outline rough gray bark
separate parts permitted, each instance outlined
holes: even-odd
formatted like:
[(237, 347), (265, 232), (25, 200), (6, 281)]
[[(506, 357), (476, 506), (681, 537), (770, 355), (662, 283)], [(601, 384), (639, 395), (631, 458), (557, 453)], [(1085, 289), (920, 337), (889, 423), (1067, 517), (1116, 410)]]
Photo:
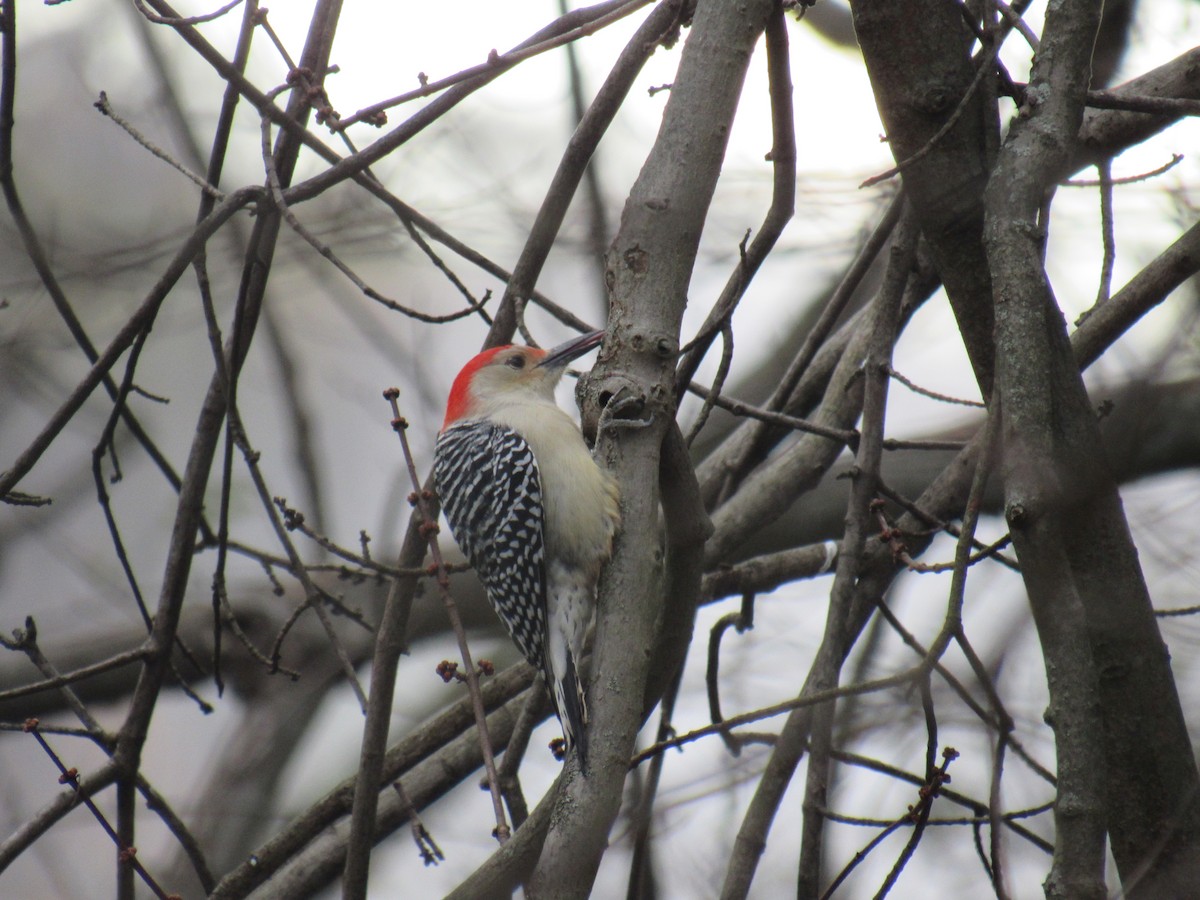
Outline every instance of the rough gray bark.
[(701, 1), (688, 34), (658, 137), (627, 200), (618, 233), (608, 253), (606, 282), (610, 293), (610, 334), (588, 391), (593, 400), (646, 420), (641, 426), (617, 420), (600, 438), (599, 454), (622, 486), (622, 528), (601, 587), (593, 670), (602, 675), (591, 683), (592, 741), (588, 777), (569, 766), (559, 792), (551, 830), (528, 889), (533, 897), (587, 897), (620, 802), (628, 763), (645, 712), (642, 700), (662, 611), (659, 570), (663, 562), (646, 549), (658, 545), (660, 448), (673, 414), (674, 363), (680, 344), (680, 327), (700, 235), (716, 185), (745, 73), (773, 4), (758, 0), (741, 5)]
[[(1047, 202), (1079, 131), (1099, 13), (1095, 3), (1063, 3), (1050, 7), (1027, 98), (1002, 149), (988, 190), (985, 238), (996, 301), (998, 415), (1003, 419), (1005, 508), (1043, 648), (1051, 694), (1050, 718), (1058, 741), (1058, 843), (1046, 889), (1047, 897), (1103, 897), (1104, 826), (1129, 896), (1179, 896), (1200, 879), (1200, 786), (1173, 679), (1114, 481), (1103, 454), (1099, 428), (1042, 264)], [(1081, 623), (1088, 642), (1079, 641)]]
[(898, 4), (882, 0), (856, 0), (852, 4), (855, 26), (894, 158), (902, 169), (903, 186), (918, 216), (933, 262), (943, 281), (978, 382), (985, 397), (990, 392), (994, 369), (992, 338), (993, 319), (988, 271), (981, 241), (982, 197), (999, 133), (995, 102), (978, 75), (968, 52), (972, 37), (957, 6), (932, 0)]
[[(925, 233), (956, 312), (977, 375), (989, 372), (991, 293), (1006, 301), (1008, 292), (992, 287), (991, 276), (1025, 279), (1028, 291), (1046, 291), (1035, 234), (1031, 232), (1043, 195), (1064, 172), (1132, 137), (1136, 127), (1146, 134), (1163, 126), (1166, 120), (1135, 114), (1092, 113), (1084, 120), (1082, 110), (1091, 46), (1057, 69), (1059, 78), (1074, 77), (1073, 114), (1055, 125), (1061, 132), (1052, 153), (1029, 150), (1017, 137), (1026, 122), (1023, 113), (997, 170), (1008, 173), (1006, 182), (993, 175), (992, 206), (1015, 197), (1017, 176), (1040, 179), (1026, 194), (1021, 241), (1029, 246), (1020, 257), (1009, 256), (1002, 264), (995, 252), (997, 232), (990, 232), (984, 259), (982, 186), (987, 177), (994, 138), (993, 118), (980, 110), (992, 104), (981, 84), (968, 99), (963, 99), (975, 78), (966, 53), (968, 43), (961, 19), (947, 7), (934, 3), (919, 17), (890, 4), (856, 2), (854, 9), (862, 46), (897, 161), (902, 164), (904, 182), (925, 224)], [(1103, 639), (1113, 655), (1112, 638), (1118, 633), (1139, 646), (1133, 658), (1147, 659), (1143, 696), (1122, 677), (1128, 694), (1119, 701), (1112, 690), (1106, 692), (1110, 763), (1125, 772), (1140, 771), (1144, 764), (1166, 776), (1165, 782), (1189, 785), (1195, 778), (1181, 717), (1169, 671), (1137, 567), (1119, 563), (1131, 546), (1110, 477), (1106, 475), (1109, 500), (1099, 508), (1077, 509), (1066, 520), (1082, 532), (1098, 517), (1114, 524), (1074, 538), (1053, 530), (1033, 541), (1021, 541), (1027, 557), (1034, 547), (1071, 546), (1079, 556), (1073, 568), (1094, 572), (1100, 555), (1118, 570), (1107, 573), (1133, 590), (1133, 608), (1118, 616), (1124, 625)], [(1051, 381), (1048, 356), (1037, 370), (1012, 371), (1023, 357), (1014, 354), (1035, 336), (1027, 332), (1019, 339), (1017, 326), (1033, 324), (1029, 309), (1020, 314), (1001, 303), (997, 308), (1008, 315), (1004, 327), (997, 326), (998, 353), (1008, 365), (1009, 390), (1041, 395), (1047, 383), (1073, 385), (1070, 393), (1060, 385), (1049, 392), (1055, 404), (1075, 396), (1073, 416), (1087, 435), (1065, 447), (1011, 448), (1006, 459), (1026, 458), (1028, 472), (1052, 457), (1077, 473), (1103, 464), (1077, 461), (1076, 450), (1093, 456), (1100, 444), (1098, 431), (1067, 344), (1065, 326), (1056, 310), (1048, 323), (1059, 359)], [(1166, 744), (1175, 748), (1169, 763), (1142, 744), (1140, 758), (1133, 767), (1134, 743), (1117, 735), (1132, 732), (1142, 704), (1152, 695), (1165, 705), (1157, 711), (1173, 736)], [(1063, 737), (1074, 737), (1082, 778), (1098, 778), (1094, 744), (1086, 735), (1088, 702), (1086, 691), (1064, 701), (1083, 717), (1077, 725), (1059, 722)], [(1132, 785), (1110, 785), (1123, 799), (1108, 806), (1110, 820), (1128, 810), (1143, 809), (1148, 801), (1161, 821), (1174, 821), (1175, 809), (1154, 785), (1145, 785), (1136, 800)], [(1066, 617), (1047, 613), (1037, 618), (1048, 629), (1044, 639), (1056, 643), (1067, 659), (1074, 655), (1079, 688), (1097, 678), (1070, 632), (1054, 637), (1053, 627)], [(1044, 41), (1033, 83), (1044, 93), (1033, 96), (1028, 111), (1043, 116), (1048, 90), (1058, 97), (1064, 86), (1037, 81), (1046, 78), (1056, 37), (1048, 26), (1050, 54)], [(1140, 88), (1154, 93), (1166, 85), (1182, 94), (1189, 90), (1190, 67), (1178, 60), (1153, 77), (1138, 80)], [(1166, 838), (1161, 828), (1144, 820), (1137, 826), (1125, 817), (1126, 827), (1141, 834), (1143, 855)], [(1041, 569), (1042, 577), (1064, 589), (1073, 583), (1064, 560)], [(1094, 832), (1088, 857), (1089, 878), (1099, 878)], [(1044, 415), (1031, 429), (1050, 441), (1051, 419)], [(972, 340), (972, 323), (984, 322), (985, 344)], [(939, 54), (926, 54), (926, 46), (939, 33), (943, 35)], [(1129, 850), (1122, 872), (1133, 872), (1137, 851)], [(1127, 832), (1124, 840), (1114, 832), (1112, 845), (1140, 843)], [(1105, 552), (1098, 552), (1103, 531), (1114, 541)], [(1091, 626), (1098, 615), (1108, 620), (1112, 613), (1096, 611), (1088, 619)], [(1006, 419), (1013, 414), (1011, 398), (1002, 405)], [(1063, 602), (1078, 587), (1056, 592)], [(1053, 306), (1047, 293), (1034, 305)], [(1188, 843), (1186, 824), (1176, 838)], [(1028, 580), (1037, 567), (1031, 562), (1025, 573)], [(1087, 791), (1073, 796), (1087, 805)], [(1060, 429), (1064, 412), (1053, 418)], [(986, 396), (990, 382), (980, 379)], [(1054, 664), (1055, 678), (1065, 670)], [(946, 96), (951, 100), (938, 104), (936, 98)]]

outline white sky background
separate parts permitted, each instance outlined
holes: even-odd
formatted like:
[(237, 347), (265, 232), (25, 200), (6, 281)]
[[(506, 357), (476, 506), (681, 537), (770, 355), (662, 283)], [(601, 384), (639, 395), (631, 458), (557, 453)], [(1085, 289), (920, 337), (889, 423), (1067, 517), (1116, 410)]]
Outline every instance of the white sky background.
[[(20, 8), (23, 57), (17, 135), (18, 173), (40, 156), (46, 181), (22, 183), (36, 225), (56, 237), (65, 259), (91, 248), (111, 269), (130, 261), (107, 305), (98, 297), (79, 310), (102, 344), (154, 279), (195, 215), (192, 189), (90, 108), (99, 91), (153, 139), (169, 133), (142, 72), (123, 4), (78, 2), (52, 8), (26, 2)], [(389, 504), (399, 460), (379, 391), (394, 382), (428, 427), (427, 459), (448, 380), (484, 337), (478, 319), (430, 332), (373, 307), (326, 264), (292, 239), (276, 259), (308, 262), (274, 271), (271, 296), (286, 307), (297, 352), (316, 363), (303, 374), (320, 415), (320, 450), (332, 484), (329, 531), (346, 545), (365, 527), (384, 545), (403, 523)], [(564, 53), (557, 51), (517, 66), (377, 168), (396, 194), (505, 266), (512, 266), (565, 141), (570, 117)], [(743, 302), (736, 320), (738, 352), (745, 361), (772, 345), (787, 320), (816, 294), (851, 252), (876, 189), (857, 191), (860, 181), (892, 164), (861, 60), (791, 24), (799, 171), (798, 214)], [(436, 80), (516, 45), (556, 15), (556, 3), (358, 3), (345, 6), (332, 59), (342, 70), (326, 84), (342, 114), (415, 87), (419, 71)], [(720, 744), (708, 741), (669, 758), (662, 791), (660, 876), (667, 898), (715, 894), (731, 841), (764, 759), (761, 748), (732, 761)], [(54, 554), (28, 540), (0, 571), (0, 627), (8, 631), (34, 610), (44, 627), (71, 622), (79, 600), (116, 622), (134, 618), (108, 546), (94, 541), (100, 513), (85, 500), (76, 519), (55, 524), (44, 540)], [(770, 198), (770, 123), (762, 52), (754, 59), (692, 287), (685, 341), (722, 288), (745, 228), (757, 229)], [(757, 631), (726, 637), (724, 710), (729, 714), (789, 696), (820, 635), (828, 580), (759, 598)], [(437, 312), (458, 308), (462, 300), (411, 253), (394, 219), (361, 214), (362, 193), (348, 186), (298, 213), (384, 293)], [(1116, 289), (1180, 232), (1166, 184), (1195, 202), (1197, 125), (1192, 119), (1117, 159), (1114, 177), (1154, 169), (1179, 151), (1188, 157), (1163, 179), (1116, 189)], [(373, 896), (439, 896), (491, 851), (490, 803), (471, 781), (424, 817), (449, 859), (436, 869), (423, 869), (405, 832), (397, 833), (373, 859)], [(978, 632), (1003, 640), (1016, 633), (1004, 679), (1010, 693), (1027, 698), (1028, 745), (1049, 765), (1054, 754), (1039, 723), (1045, 685), (1020, 592), (1013, 576), (973, 574), (967, 616), (992, 623)], [(171, 299), (141, 369), (145, 388), (172, 396), (175, 427), (158, 436), (174, 460), (184, 459), (202, 386), (189, 382), (185, 362), (206, 355), (197, 303)], [(645, 88), (671, 82), (682, 45), (655, 53), (599, 153), (614, 229), (621, 201), (654, 137), (667, 93), (647, 97)], [(1069, 321), (1092, 303), (1099, 273), (1097, 192), (1063, 189), (1055, 202), (1050, 274)], [(919, 313), (898, 347), (896, 367), (923, 386), (950, 394), (975, 394), (957, 332), (946, 304), (935, 300)], [(232, 699), (215, 717), (201, 718), (190, 703), (170, 699), (159, 710), (147, 754), (149, 779), (167, 789), (180, 765), (203, 769), (206, 745), (239, 724)], [(347, 691), (294, 764), (284, 818), (304, 807), (357, 762), (360, 720)], [(33, 341), (56, 365), (61, 384), (42, 388), (45, 409), (82, 373), (83, 359), (50, 321), (49, 303), (25, 272), (0, 277), (12, 305), (0, 320), (4, 340)], [(1158, 4), (1142, 13), (1118, 82), (1169, 60), (1194, 43), (1198, 30), (1188, 3)], [(1179, 298), (1147, 317), (1093, 375), (1118, 382), (1151, 362), (1174, 333)], [(786, 799), (755, 883), (755, 897), (793, 893), (800, 809), (795, 790)], [(584, 317), (597, 319), (594, 269), (569, 245), (553, 256), (539, 287)], [(242, 402), (263, 404), (256, 441), (268, 466), (287, 453), (272, 377), (261, 352), (251, 363)], [(940, 862), (934, 841), (973, 866), (967, 831), (929, 833), (892, 896), (922, 898)], [(105, 871), (106, 847), (94, 824), (77, 813), (57, 830), (98, 861), (52, 875), (56, 893), (87, 896), (88, 872)], [(987, 751), (970, 722), (956, 734), (949, 709), (942, 739), (966, 755), (951, 771), (958, 789), (986, 796)], [(909, 578), (898, 584), (894, 606), (919, 633), (935, 627), (946, 592), (943, 580)], [(1179, 476), (1127, 492), (1131, 521), (1153, 529), (1165, 503), (1196, 501), (1196, 479)], [(597, 88), (644, 12), (577, 44), (589, 93)], [(868, 815), (897, 816), (914, 798), (879, 778), (834, 796), (836, 808)], [(895, 388), (889, 425), (892, 436), (919, 435), (960, 415)], [(135, 559), (147, 596), (156, 596), (168, 520), (145, 522)], [(77, 469), (96, 436), (80, 432), (76, 445), (55, 449), (25, 488), (34, 492)], [(295, 57), (302, 47), (312, 4), (283, 1), (270, 7), (270, 20)], [(230, 160), (225, 187), (261, 180), (255, 119), (243, 118), (242, 153)], [(0, 467), (23, 448), (44, 417), (32, 401), (29, 412), (0, 427)], [(676, 720), (685, 728), (707, 722), (702, 671), (693, 660)], [(49, 789), (30, 779), (0, 788), (0, 808), (28, 811), (43, 805)], [(1137, 532), (1147, 568), (1188, 555), (1166, 534)], [(74, 43), (72, 71), (33, 69), (38, 40)], [(1173, 605), (1184, 605), (1197, 582), (1195, 563), (1185, 560), (1162, 584)], [(191, 87), (213, 79), (180, 43), (158, 36)], [(607, 857), (595, 896), (623, 894), (627, 860), (620, 850)], [(260, 37), (252, 80), (264, 87), (282, 81), (286, 70)], [(1016, 854), (1018, 897), (1040, 896), (1038, 857)], [(861, 891), (874, 891), (899, 849), (887, 844), (862, 869)], [(911, 698), (891, 695), (863, 701), (863, 716), (911, 715)], [(924, 731), (907, 729), (913, 744), (876, 748), (912, 768), (920, 760)], [(833, 829), (831, 859), (847, 859), (866, 839), (861, 831)], [(426, 672), (450, 650), (433, 646), (402, 660), (402, 672)], [(243, 539), (267, 541), (265, 524), (247, 497), (240, 526)], [(397, 730), (424, 718), (431, 700), (400, 697)], [(525, 788), (532, 805), (554, 773), (551, 765), (526, 767)], [(34, 772), (45, 760), (0, 739), (2, 758)], [(37, 878), (50, 868), (37, 852), (0, 880), (12, 879)], [(1019, 37), (1011, 37), (1007, 59), (1014, 78), (1025, 79), (1028, 65)], [(228, 53), (236, 14), (202, 29)], [(454, 268), (476, 292), (503, 287), (455, 260)], [(71, 292), (85, 296), (90, 272), (83, 267), (63, 273)], [(212, 562), (200, 561), (193, 591), (205, 603)], [(284, 462), (273, 473), (281, 495), (299, 491)], [(55, 141), (56, 127), (87, 128), (86, 143)], [(1195, 626), (1171, 622), (1165, 636), (1194, 644)], [(730, 605), (702, 611), (698, 640)], [(215, 109), (191, 109), (207, 136)], [(379, 133), (360, 125), (352, 133), (361, 148)], [(548, 724), (533, 739), (534, 754), (557, 731)], [(1046, 800), (1040, 785), (1009, 804)], [(133, 497), (118, 494), (115, 502), (133, 519)], [(89, 421), (98, 430), (107, 407), (99, 403)], [(210, 4), (179, 3), (184, 13), (204, 12)], [(388, 111), (392, 126), (417, 108)], [(543, 327), (537, 336), (548, 344), (562, 335)], [(210, 87), (188, 96), (207, 100), (220, 95)], [(573, 221), (563, 245), (584, 234)], [(1027, 783), (1019, 775), (1008, 782), (1015, 795)], [(748, 785), (721, 794), (738, 777)], [(1040, 3), (1029, 18), (1040, 28)]]

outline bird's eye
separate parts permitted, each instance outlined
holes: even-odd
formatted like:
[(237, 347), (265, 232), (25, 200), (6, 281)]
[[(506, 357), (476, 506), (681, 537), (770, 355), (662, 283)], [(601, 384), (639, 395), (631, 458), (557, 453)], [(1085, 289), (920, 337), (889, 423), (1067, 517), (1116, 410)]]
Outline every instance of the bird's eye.
[(518, 354), (505, 359), (505, 364), (516, 370), (524, 369), (526, 361), (523, 355)]

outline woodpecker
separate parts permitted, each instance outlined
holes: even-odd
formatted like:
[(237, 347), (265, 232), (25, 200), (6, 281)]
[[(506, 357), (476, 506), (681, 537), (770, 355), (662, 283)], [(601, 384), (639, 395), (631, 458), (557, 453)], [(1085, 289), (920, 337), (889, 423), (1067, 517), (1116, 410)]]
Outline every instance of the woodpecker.
[(599, 345), (604, 333), (596, 330), (549, 350), (511, 345), (488, 349), (467, 362), (453, 382), (435, 452), (435, 485), (452, 532), (486, 588), (487, 597), (525, 658), (545, 676), (568, 746), (576, 749), (581, 769), (586, 761), (586, 710), (580, 666), (585, 635), (593, 615), (599, 572), (611, 554), (613, 536), (619, 524), (618, 490), (613, 478), (594, 461), (576, 424), (556, 403), (553, 394), (569, 362)]

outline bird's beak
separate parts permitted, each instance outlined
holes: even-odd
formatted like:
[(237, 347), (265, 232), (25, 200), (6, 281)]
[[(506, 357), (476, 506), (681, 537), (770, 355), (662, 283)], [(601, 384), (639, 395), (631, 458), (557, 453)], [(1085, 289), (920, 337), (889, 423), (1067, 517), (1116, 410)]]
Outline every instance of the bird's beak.
[(537, 367), (556, 368), (565, 367), (568, 363), (594, 348), (600, 345), (605, 333), (602, 329), (576, 337), (551, 349), (539, 363)]

